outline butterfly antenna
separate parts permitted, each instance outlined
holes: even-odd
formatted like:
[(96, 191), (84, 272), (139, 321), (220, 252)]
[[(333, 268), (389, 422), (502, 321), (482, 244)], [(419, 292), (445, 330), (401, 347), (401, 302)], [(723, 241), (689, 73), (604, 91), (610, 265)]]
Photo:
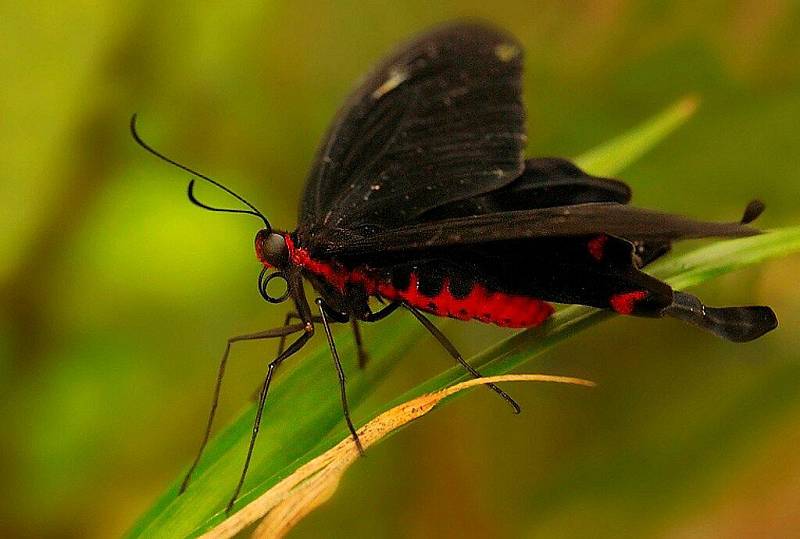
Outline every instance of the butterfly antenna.
[(254, 206), (242, 197), (217, 181), (186, 166), (170, 158), (156, 150), (142, 139), (137, 130), (137, 114), (133, 114), (130, 123), (130, 129), (132, 136), (137, 144), (150, 153), (158, 158), (191, 174), (215, 186), (237, 199), (251, 210), (243, 210), (220, 208), (210, 206), (198, 201), (193, 192), (194, 180), (189, 183), (188, 190), (188, 197), (193, 204), (210, 211), (233, 213), (240, 213), (253, 215), (261, 219), (264, 223), (267, 230), (272, 231), (271, 226), (266, 217)]
[(206, 210), (210, 211), (228, 213), (235, 213), (252, 215), (261, 218), (265, 223), (271, 232), (271, 228), (269, 224), (261, 213), (257, 211), (238, 209), (224, 208), (214, 207), (199, 201), (194, 194), (194, 186), (196, 180), (192, 179), (188, 184), (187, 195), (191, 203)]

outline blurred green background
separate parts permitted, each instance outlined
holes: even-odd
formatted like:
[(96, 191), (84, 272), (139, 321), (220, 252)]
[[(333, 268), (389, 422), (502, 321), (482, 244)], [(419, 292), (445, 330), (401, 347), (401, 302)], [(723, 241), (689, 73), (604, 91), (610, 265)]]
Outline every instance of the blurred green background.
[[(315, 148), (332, 115), (359, 76), (398, 41), (436, 22), (464, 15), (480, 16), (512, 31), (527, 48), (525, 86), (531, 155), (577, 155), (644, 120), (689, 91), (701, 95), (704, 104), (691, 122), (622, 175), (635, 189), (635, 203), (709, 218), (734, 219), (752, 196), (768, 202), (763, 227), (800, 223), (800, 4), (793, 0), (686, 1), (460, 2), (255, 2), (164, 5), (160, 2), (3, 4), (0, 51), (0, 195), (5, 209), (0, 213), (0, 417), (5, 418), (0, 465), (0, 532), (3, 536), (106, 537), (122, 534), (190, 460), (202, 433), (217, 362), (226, 337), (280, 324), (286, 307), (268, 306), (255, 291), (258, 265), (251, 248), (258, 221), (203, 213), (185, 201), (186, 175), (145, 155), (129, 138), (126, 121), (138, 110), (142, 135), (167, 153), (225, 182), (260, 207), (277, 227), (294, 227), (297, 202)], [(797, 536), (800, 532), (800, 286), (800, 256), (722, 278), (697, 291), (710, 304), (765, 303), (776, 308), (780, 329), (753, 344), (732, 345), (673, 321), (615, 319), (569, 341), (526, 372), (544, 371), (589, 377), (601, 385), (591, 392), (527, 384), (512, 387), (525, 412), (516, 418), (490, 392), (478, 391), (377, 446), (349, 472), (335, 498), (300, 524), (291, 536), (408, 537), (616, 537), (620, 536), (699, 537)], [(274, 345), (244, 344), (234, 354), (220, 412), (224, 424), (248, 402)], [(404, 358), (371, 401), (387, 400), (450, 365), (447, 355), (425, 339)], [(466, 353), (479, 351), (508, 332), (482, 325), (453, 323), (446, 330)]]

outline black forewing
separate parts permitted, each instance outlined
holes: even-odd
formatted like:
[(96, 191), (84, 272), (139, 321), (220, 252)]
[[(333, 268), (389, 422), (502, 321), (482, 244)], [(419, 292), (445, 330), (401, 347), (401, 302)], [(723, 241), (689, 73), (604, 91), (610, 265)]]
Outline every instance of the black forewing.
[(439, 28), (408, 43), (382, 63), (358, 88), (338, 114), (321, 147), (307, 183), (302, 203), (298, 235), (303, 238), (312, 229), (316, 240), (324, 242), (327, 231), (352, 229), (365, 224), (389, 228), (410, 222), (425, 211), (448, 202), (466, 198), (499, 188), (515, 179), (523, 169), (524, 127), (524, 110), (521, 99), (522, 54), (520, 45), (506, 33), (479, 24), (461, 23)]
[(614, 203), (590, 203), (565, 206), (493, 213), (439, 220), (402, 227), (340, 242), (332, 242), (319, 248), (330, 256), (354, 256), (396, 252), (411, 252), (434, 248), (470, 244), (482, 244), (500, 241), (552, 237), (580, 236), (603, 233), (634, 241), (664, 241), (708, 237), (737, 237), (757, 234), (758, 230), (739, 223), (719, 223), (694, 220), (686, 217)]

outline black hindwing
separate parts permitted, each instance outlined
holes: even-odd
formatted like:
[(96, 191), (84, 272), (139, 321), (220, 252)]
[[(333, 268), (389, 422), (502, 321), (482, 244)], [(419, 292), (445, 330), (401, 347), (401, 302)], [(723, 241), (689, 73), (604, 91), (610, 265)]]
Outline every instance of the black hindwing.
[(526, 159), (524, 172), (512, 182), (498, 189), (475, 196), (444, 204), (428, 211), (418, 218), (417, 222), (433, 221), (450, 218), (501, 212), (534, 209), (594, 202), (615, 202), (626, 205), (631, 199), (631, 190), (625, 183), (614, 179), (596, 177), (586, 173), (567, 159), (552, 157)]

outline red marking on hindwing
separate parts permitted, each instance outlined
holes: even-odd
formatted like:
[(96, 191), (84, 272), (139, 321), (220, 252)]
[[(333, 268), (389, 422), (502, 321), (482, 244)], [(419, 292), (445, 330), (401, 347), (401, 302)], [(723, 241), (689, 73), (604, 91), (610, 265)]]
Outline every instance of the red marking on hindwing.
[(336, 262), (314, 260), (305, 249), (295, 246), (290, 236), (286, 234), (285, 239), (290, 255), (291, 262), (318, 276), (343, 293), (349, 284), (360, 285), (372, 296), (378, 295), (390, 300), (401, 301), (432, 314), (464, 320), (476, 320), (505, 327), (517, 328), (538, 326), (550, 317), (554, 310), (550, 304), (536, 298), (493, 291), (489, 290), (477, 282), (465, 297), (459, 298), (453, 296), (449, 288), (449, 282), (445, 278), (441, 291), (436, 295), (431, 297), (420, 293), (418, 277), (412, 272), (408, 288), (401, 290), (396, 289), (388, 276), (375, 274), (364, 268), (350, 269)]
[(595, 237), (588, 241), (587, 246), (590, 255), (598, 261), (598, 262), (603, 260), (605, 254), (604, 252), (605, 246), (608, 240), (608, 235), (602, 234)]
[(637, 302), (641, 301), (643, 299), (648, 295), (648, 291), (634, 291), (630, 292), (617, 294), (611, 296), (609, 302), (614, 311), (620, 314), (630, 315), (633, 311)]

